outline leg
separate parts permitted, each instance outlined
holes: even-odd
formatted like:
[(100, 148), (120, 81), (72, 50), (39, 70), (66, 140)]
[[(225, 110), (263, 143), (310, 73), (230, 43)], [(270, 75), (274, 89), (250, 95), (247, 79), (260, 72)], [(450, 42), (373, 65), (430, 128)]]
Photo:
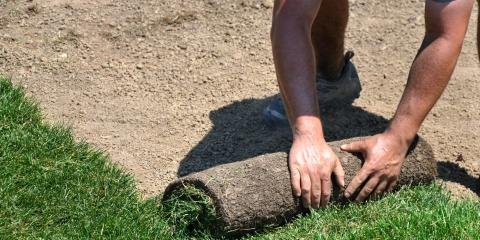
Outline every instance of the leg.
[(315, 49), (315, 54), (317, 66), (317, 69), (327, 76), (329, 79), (333, 79), (337, 78), (344, 65), (344, 40), (348, 19), (349, 12), (348, 14), (349, 7), (348, 0), (323, 0), (312, 27), (312, 42)]

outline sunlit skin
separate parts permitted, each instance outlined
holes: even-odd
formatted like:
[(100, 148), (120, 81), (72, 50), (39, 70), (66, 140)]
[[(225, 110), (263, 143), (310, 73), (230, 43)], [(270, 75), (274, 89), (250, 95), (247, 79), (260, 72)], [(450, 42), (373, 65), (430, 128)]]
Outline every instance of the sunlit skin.
[[(289, 162), (293, 193), (302, 198), (304, 206), (308, 208), (316, 208), (323, 207), (329, 202), (331, 193), (331, 177), (333, 173), (339, 185), (344, 186), (344, 172), (339, 160), (325, 140), (322, 129), (315, 86), (315, 79), (317, 67), (328, 76), (335, 77), (343, 67), (343, 41), (345, 29), (348, 19), (348, 0), (276, 0), (271, 34), (274, 59), (280, 91), (284, 101), (293, 134), (293, 142), (289, 156)], [(441, 95), (451, 77), (461, 50), (474, 0), (426, 0), (425, 17), (426, 28), (423, 42), (411, 67), (406, 87), (395, 114), (388, 127), (383, 133), (370, 137), (363, 141), (354, 142), (340, 147), (344, 151), (361, 153), (366, 162), (345, 190), (345, 196), (356, 201), (362, 201), (373, 195), (379, 195), (394, 188), (408, 149), (425, 118)]]

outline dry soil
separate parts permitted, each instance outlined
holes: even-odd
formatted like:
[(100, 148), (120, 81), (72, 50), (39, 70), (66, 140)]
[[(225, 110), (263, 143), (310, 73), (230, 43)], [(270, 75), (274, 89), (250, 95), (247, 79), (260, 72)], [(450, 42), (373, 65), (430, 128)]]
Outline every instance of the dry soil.
[[(269, 34), (272, 0), (168, 0), (164, 1), (144, 0), (133, 1), (119, 0), (0, 0), (0, 72), (11, 76), (15, 83), (23, 85), (31, 96), (39, 101), (48, 119), (70, 125), (77, 136), (107, 151), (114, 161), (133, 174), (143, 195), (150, 196), (161, 193), (169, 182), (182, 175), (218, 164), (242, 160), (265, 153), (288, 149), (289, 137), (277, 130), (270, 129), (262, 122), (261, 111), (278, 91), (270, 49)], [(371, 117), (370, 126), (374, 128), (392, 116), (403, 89), (411, 62), (422, 39), (424, 0), (399, 1), (387, 0), (351, 0), (351, 15), (347, 38), (347, 48), (356, 51), (354, 62), (358, 68), (364, 91), (352, 108), (323, 116), (333, 121), (339, 114), (346, 120), (339, 125), (332, 127), (331, 131), (345, 132), (344, 136), (368, 134), (354, 116)], [(445, 93), (423, 125), (421, 133), (431, 144), (439, 160), (440, 180), (457, 196), (478, 197), (480, 166), (480, 94), (480, 74), (474, 41), (476, 31), (474, 14), (462, 54), (452, 80)]]

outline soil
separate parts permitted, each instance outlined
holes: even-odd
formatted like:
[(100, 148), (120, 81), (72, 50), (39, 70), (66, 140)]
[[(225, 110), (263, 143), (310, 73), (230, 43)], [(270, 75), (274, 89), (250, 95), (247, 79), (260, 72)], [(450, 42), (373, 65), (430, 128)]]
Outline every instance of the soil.
[[(245, 160), (221, 165), (181, 178), (168, 186), (163, 196), (163, 200), (167, 205), (179, 196), (174, 194), (180, 189), (184, 189), (193, 186), (202, 191), (211, 198), (216, 210), (218, 223), (209, 225), (223, 234), (236, 235), (260, 230), (265, 226), (279, 226), (295, 216), (305, 211), (300, 204), (300, 199), (295, 197), (292, 192), (287, 161), (288, 155), (284, 151), (275, 153), (261, 155)], [(406, 159), (399, 177), (398, 186), (423, 184), (432, 182), (437, 174), (437, 166), (432, 149), (428, 143), (419, 137), (414, 143)], [(339, 141), (331, 142), (332, 147), (340, 159), (345, 171), (345, 180), (346, 184), (350, 183), (355, 175), (360, 169), (362, 165), (362, 159), (357, 156), (341, 151), (339, 146), (359, 138)], [(343, 196), (341, 188), (332, 180), (333, 186), (332, 202), (346, 202)], [(366, 121), (370, 118), (359, 118)]]
[[(261, 111), (278, 91), (271, 54), (269, 35), (272, 7), (272, 0), (201, 0), (164, 1), (142, 0), (135, 1), (117, 0), (0, 0), (0, 72), (11, 76), (15, 83), (23, 85), (29, 94), (39, 101), (48, 120), (64, 123), (71, 127), (77, 136), (105, 150), (115, 162), (134, 175), (139, 188), (145, 197), (161, 193), (169, 182), (182, 175), (218, 164), (241, 160), (279, 150), (287, 151), (290, 139), (280, 130), (269, 129), (261, 120)], [(370, 0), (352, 0), (350, 22), (347, 35), (347, 49), (355, 50), (356, 56), (353, 60), (359, 71), (364, 90), (354, 107), (323, 116), (333, 121), (336, 115), (353, 116), (359, 114), (372, 116), (371, 125), (382, 123), (393, 115), (405, 84), (410, 64), (421, 42), (423, 33), (423, 0), (400, 1)], [(476, 21), (473, 13), (471, 24), (456, 71), (445, 93), (425, 122), (420, 132), (432, 146), (439, 161), (440, 181), (457, 196), (478, 198), (480, 191), (479, 177), (480, 173), (480, 120), (480, 73), (475, 45)], [(361, 135), (366, 133), (353, 118), (345, 122), (348, 131), (338, 125), (330, 130), (346, 135)]]

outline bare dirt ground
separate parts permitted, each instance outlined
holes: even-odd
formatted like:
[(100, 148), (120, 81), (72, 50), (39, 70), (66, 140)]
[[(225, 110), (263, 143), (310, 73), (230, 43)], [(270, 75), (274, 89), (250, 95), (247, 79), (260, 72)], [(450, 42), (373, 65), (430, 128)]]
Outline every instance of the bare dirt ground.
[[(77, 136), (107, 151), (114, 161), (133, 174), (144, 196), (151, 196), (162, 192), (167, 184), (178, 176), (226, 162), (243, 160), (263, 153), (288, 150), (289, 140), (285, 133), (268, 128), (261, 120), (261, 111), (278, 91), (270, 49), (269, 34), (272, 0), (169, 0), (165, 1), (143, 0), (134, 1), (118, 0), (0, 0), (0, 72), (11, 76), (15, 82), (24, 86), (30, 95), (39, 101), (48, 119), (71, 126)], [(362, 127), (379, 128), (393, 114), (405, 84), (409, 67), (419, 45), (423, 32), (423, 0), (400, 1), (370, 0), (352, 0), (350, 23), (347, 36), (347, 48), (356, 51), (354, 62), (358, 67), (364, 91), (354, 107), (324, 116), (325, 121), (341, 122), (329, 130), (343, 137), (370, 133)], [(451, 191), (458, 196), (478, 197), (480, 190), (478, 177), (480, 173), (480, 82), (480, 74), (474, 41), (476, 13), (474, 14), (462, 54), (453, 78), (444, 95), (424, 124), (421, 133), (432, 145), (439, 160), (440, 182), (444, 182)]]

